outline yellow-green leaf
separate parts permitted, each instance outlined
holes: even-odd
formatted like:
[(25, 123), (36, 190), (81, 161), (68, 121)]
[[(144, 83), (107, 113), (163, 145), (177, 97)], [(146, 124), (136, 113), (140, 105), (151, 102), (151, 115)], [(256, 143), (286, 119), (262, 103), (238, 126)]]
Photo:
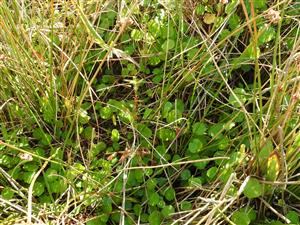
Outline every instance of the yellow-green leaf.
[(269, 157), (267, 163), (267, 168), (266, 179), (270, 181), (275, 181), (277, 178), (280, 171), (280, 162), (278, 153), (275, 150)]
[(215, 14), (206, 13), (206, 15), (205, 13), (203, 20), (204, 18), (204, 23), (209, 24), (213, 24), (215, 22), (216, 18)]

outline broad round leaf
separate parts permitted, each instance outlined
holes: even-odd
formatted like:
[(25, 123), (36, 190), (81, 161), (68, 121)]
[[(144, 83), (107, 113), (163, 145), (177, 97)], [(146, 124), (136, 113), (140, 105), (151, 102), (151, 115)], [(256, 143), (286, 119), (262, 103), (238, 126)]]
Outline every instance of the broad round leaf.
[(206, 125), (204, 125), (206, 124), (201, 122), (197, 122), (193, 124), (192, 129), (193, 134), (196, 135), (201, 136), (199, 135), (204, 135), (207, 129)]
[(171, 39), (167, 39), (162, 45), (163, 46), (161, 46), (164, 51), (167, 51), (173, 49), (175, 46), (175, 41)]
[(200, 139), (195, 138), (191, 140), (188, 146), (188, 150), (192, 153), (196, 153), (201, 151), (202, 150), (203, 144)]
[(149, 216), (148, 220), (149, 220), (150, 225), (161, 225), (161, 218), (162, 220), (161, 216), (161, 213), (158, 211), (153, 211)]
[(43, 183), (36, 181), (38, 182), (35, 182), (33, 189), (33, 195), (35, 196), (39, 196), (43, 194), (45, 189), (45, 185)]
[(207, 172), (207, 176), (209, 179), (210, 180), (214, 179), (217, 174), (218, 170), (218, 168), (216, 167), (212, 167), (210, 168), (209, 168)]
[(175, 211), (174, 207), (172, 205), (168, 205), (166, 206), (162, 209), (162, 213), (163, 217), (168, 218), (166, 217), (170, 217), (170, 214), (174, 213)]
[(296, 224), (300, 224), (299, 218), (299, 214), (295, 211), (290, 211), (286, 214), (286, 218), (287, 218), (292, 222), (290, 223)]
[(180, 176), (182, 180), (187, 180), (191, 177), (191, 173), (190, 170), (186, 169), (182, 171)]
[(157, 205), (160, 199), (160, 197), (158, 193), (156, 192), (152, 192), (154, 193), (150, 193), (149, 196), (149, 202), (148, 200), (149, 205), (153, 206)]
[(209, 24), (213, 24), (215, 22), (216, 18), (215, 14), (207, 13), (206, 13), (203, 18), (204, 23)]
[(169, 201), (173, 200), (175, 197), (175, 190), (172, 188), (167, 188), (164, 192), (164, 197)]
[(164, 129), (159, 130), (159, 136), (160, 140), (165, 141), (173, 141), (171, 140), (175, 139), (176, 135), (175, 131), (172, 130), (167, 128), (162, 128)]
[(263, 195), (263, 187), (261, 183), (255, 178), (250, 178), (245, 187), (244, 192), (243, 190), (244, 195), (250, 199), (259, 197)]
[(10, 187), (6, 187), (1, 191), (1, 195), (4, 199), (8, 200), (13, 198), (14, 196), (14, 192)]
[(136, 29), (133, 29), (131, 32), (131, 37), (134, 41), (138, 41), (142, 40), (143, 36), (143, 34), (140, 30)]
[(249, 218), (247, 213), (245, 212), (244, 212), (237, 211), (233, 213), (232, 217), (232, 221), (237, 225), (249, 225), (251, 221), (250, 218)]
[(100, 109), (100, 115), (102, 119), (109, 119), (111, 118), (113, 113), (111, 107), (107, 106), (105, 107), (104, 107)]
[(113, 129), (111, 133), (111, 138), (113, 142), (118, 142), (120, 137), (119, 131), (117, 129)]
[(180, 205), (180, 209), (184, 211), (189, 210), (193, 209), (192, 208), (192, 203), (188, 201), (183, 201)]

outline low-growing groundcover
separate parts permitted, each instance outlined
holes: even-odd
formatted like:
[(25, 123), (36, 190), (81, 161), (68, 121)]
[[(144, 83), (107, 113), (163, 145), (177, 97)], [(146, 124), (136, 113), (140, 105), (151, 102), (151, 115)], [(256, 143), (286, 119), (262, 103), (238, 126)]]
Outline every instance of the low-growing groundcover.
[(238, 225), (259, 224), (299, 224), (300, 180), (300, 123), (299, 118), (300, 78), (300, 2), (290, 0), (275, 1), (259, 0), (150, 0), (134, 1), (130, 0), (8, 1), (0, 1), (0, 224), (122, 224), (234, 224)]

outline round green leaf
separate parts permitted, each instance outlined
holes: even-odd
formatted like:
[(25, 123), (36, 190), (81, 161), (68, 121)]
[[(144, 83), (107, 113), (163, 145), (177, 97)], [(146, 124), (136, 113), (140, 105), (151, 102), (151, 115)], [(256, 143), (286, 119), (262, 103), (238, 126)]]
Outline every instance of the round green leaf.
[(188, 146), (188, 150), (192, 153), (196, 153), (201, 151), (203, 146), (203, 144), (201, 140), (196, 138), (193, 138), (190, 142)]
[(90, 116), (88, 116), (88, 114), (86, 110), (80, 109), (79, 112), (79, 121), (81, 124), (85, 124), (89, 122), (90, 118)]
[(291, 222), (293, 224), (300, 224), (299, 219), (299, 214), (295, 211), (290, 211), (286, 214), (286, 218), (288, 218)]
[(168, 114), (166, 118), (167, 122), (167, 123), (171, 123), (177, 120), (182, 117), (181, 113), (177, 111), (174, 109), (172, 110), (168, 113)]
[(198, 4), (195, 9), (195, 11), (196, 15), (201, 16), (205, 13), (205, 6), (201, 4)]
[[(115, 81), (115, 77), (111, 75), (102, 75), (102, 77), (101, 82), (105, 84), (113, 84)], [(105, 108), (109, 107), (107, 106), (105, 107), (103, 108)]]
[(44, 178), (47, 179), (47, 182), (51, 182), (50, 183), (55, 180), (56, 180), (58, 176), (57, 175), (57, 171), (55, 169), (49, 168), (48, 168), (44, 174)]
[(240, 22), (240, 18), (235, 12), (230, 18), (228, 21), (229, 27), (231, 30), (234, 30), (239, 27)]
[(111, 133), (111, 138), (113, 142), (118, 142), (120, 138), (120, 135), (118, 130), (117, 129), (113, 129)]
[(243, 190), (244, 195), (250, 199), (260, 197), (263, 193), (263, 187), (260, 183), (256, 178), (250, 178), (245, 187), (244, 192)]
[(13, 198), (14, 196), (14, 192), (10, 187), (6, 187), (1, 191), (1, 195), (4, 199), (8, 200)]
[(102, 215), (91, 219), (86, 222), (86, 225), (102, 225), (107, 224), (108, 218), (109, 220), (109, 215), (107, 214), (102, 214)]
[(89, 127), (84, 128), (82, 135), (85, 139), (90, 140), (93, 135), (93, 127), (91, 126), (87, 126)]
[(53, 182), (49, 183), (49, 185), (51, 192), (56, 193), (62, 193), (63, 189), (62, 183), (58, 180), (54, 180)]
[(260, 29), (260, 33), (261, 32), (263, 33), (259, 36), (258, 40), (259, 44), (263, 44), (269, 42), (275, 38), (276, 36), (276, 32), (274, 28), (270, 26), (271, 27), (264, 27)]
[(247, 213), (245, 212), (243, 212), (237, 211), (233, 213), (232, 218), (232, 222), (233, 222), (237, 225), (249, 225), (251, 221), (250, 218), (249, 218)]
[(45, 185), (42, 183), (37, 181), (37, 182), (34, 183), (33, 191), (33, 195), (35, 196), (39, 196), (43, 194), (45, 189)]
[(167, 218), (170, 217), (171, 214), (175, 212), (175, 210), (173, 206), (172, 205), (168, 205), (166, 206), (162, 209), (162, 213), (163, 217)]
[(241, 102), (241, 104), (244, 104), (247, 100), (247, 98), (245, 90), (242, 88), (236, 88), (233, 90), (234, 94), (232, 93), (230, 94), (229, 99), (229, 103), (235, 107), (239, 107)]
[(252, 208), (246, 208), (245, 211), (247, 212), (248, 216), (251, 221), (255, 221), (257, 216), (256, 213), (256, 211)]
[(206, 125), (204, 125), (206, 124), (201, 122), (197, 122), (193, 124), (192, 128), (192, 132), (194, 135), (198, 135), (199, 136), (204, 135), (207, 129)]
[(175, 41), (171, 39), (167, 39), (162, 45), (163, 46), (161, 46), (164, 51), (167, 51), (173, 49), (175, 46)]
[(24, 170), (32, 172), (38, 170), (39, 166), (36, 162), (28, 162), (24, 164), (23, 168)]
[(159, 138), (163, 141), (171, 141), (175, 139), (176, 135), (175, 131), (172, 130), (167, 128), (162, 128), (164, 129), (159, 130)]
[(161, 59), (157, 56), (152, 56), (154, 57), (151, 57), (147, 60), (149, 60), (148, 63), (149, 61), (149, 65), (154, 66), (158, 65), (161, 61)]
[(159, 208), (164, 208), (166, 204), (164, 200), (161, 198), (157, 205)]
[(207, 172), (207, 176), (209, 179), (210, 180), (214, 179), (217, 174), (218, 170), (218, 168), (216, 167), (212, 167), (210, 168), (209, 168)]
[(22, 176), (22, 178), (25, 183), (30, 184), (35, 174), (35, 172), (24, 172)]
[(192, 203), (188, 201), (183, 201), (182, 203), (181, 201), (180, 208), (180, 209), (184, 211), (189, 210), (193, 209), (192, 208)]
[(44, 193), (43, 195), (39, 196), (39, 199), (40, 203), (52, 203), (52, 200), (49, 194), (48, 193), (46, 194)]
[(144, 171), (142, 170), (137, 170), (133, 171), (135, 173), (133, 173), (135, 178), (137, 182), (142, 183), (144, 180)]
[(221, 170), (220, 179), (222, 182), (226, 183), (230, 177), (233, 172), (232, 168), (231, 167), (227, 168), (225, 170), (225, 168)]
[(110, 197), (106, 196), (104, 198), (103, 196), (102, 203), (102, 209), (105, 213), (109, 213), (112, 212), (112, 201)]
[(89, 157), (92, 158), (99, 154), (100, 152), (105, 150), (107, 146), (105, 142), (101, 141), (99, 142), (93, 146), (89, 152)]
[(131, 32), (131, 37), (134, 41), (138, 41), (142, 40), (143, 36), (143, 34), (140, 30), (136, 29), (133, 29)]
[(166, 200), (171, 201), (174, 199), (175, 199), (175, 190), (172, 188), (167, 188), (164, 192), (164, 196)]
[(156, 192), (152, 192), (154, 193), (150, 193), (149, 196), (149, 202), (148, 200), (149, 205), (153, 206), (157, 205), (160, 199), (160, 197), (158, 193)]
[(259, 9), (264, 9), (268, 6), (266, 6), (267, 4), (267, 0), (253, 0), (253, 4), (254, 8)]
[(162, 114), (163, 118), (166, 118), (169, 112), (173, 108), (173, 104), (171, 102), (167, 101), (164, 105), (162, 109)]
[(184, 102), (180, 99), (176, 99), (175, 102), (175, 107), (174, 107), (177, 113), (183, 113), (184, 111), (185, 106)]
[(211, 137), (216, 138), (217, 133), (219, 138), (221, 134), (221, 132), (219, 131), (223, 130), (223, 123), (219, 123), (215, 124), (210, 127), (208, 132)]
[(49, 134), (44, 133), (44, 134), (41, 140), (40, 139), (41, 143), (41, 144), (46, 145), (50, 145), (52, 141), (52, 136)]
[(113, 222), (118, 223), (119, 223), (121, 215), (120, 216), (120, 211), (119, 211), (112, 213), (110, 218), (111, 218)]
[(141, 222), (146, 223), (149, 221), (149, 215), (146, 213), (142, 213), (140, 217), (141, 218)]
[[(187, 58), (190, 60), (194, 59), (195, 56), (196, 58), (198, 54), (199, 55), (200, 50), (197, 48), (192, 48), (194, 49), (190, 49), (187, 53)], [(194, 78), (193, 79), (193, 74), (189, 73), (188, 72), (186, 76), (185, 74), (185, 79), (188, 80), (192, 81)]]
[(183, 180), (187, 180), (191, 177), (191, 173), (190, 170), (186, 169), (182, 171), (180, 175), (181, 179)]
[(102, 119), (109, 119), (111, 118), (113, 114), (112, 110), (109, 106), (105, 106), (107, 107), (104, 107), (100, 109), (100, 115)]
[(230, 1), (226, 6), (225, 9), (226, 14), (229, 14), (234, 11), (237, 7), (239, 3), (239, 0), (234, 0)]
[(136, 216), (139, 216), (142, 212), (142, 206), (140, 204), (136, 204), (133, 206), (133, 210)]
[(157, 211), (154, 211), (150, 214), (148, 219), (150, 224), (151, 225), (161, 225), (161, 219), (162, 221), (161, 214), (160, 212), (156, 210)]
[(144, 124), (138, 124), (137, 127), (138, 131), (146, 138), (150, 138), (152, 135), (152, 130)]
[(218, 141), (218, 149), (223, 150), (225, 150), (229, 145), (229, 141), (230, 141), (228, 137), (224, 136)]
[(207, 161), (202, 161), (204, 162), (199, 162), (193, 163), (193, 167), (194, 165), (197, 169), (201, 170), (205, 168), (208, 163)]
[(152, 178), (148, 179), (146, 183), (146, 187), (148, 191), (153, 191), (155, 188), (157, 184), (157, 182), (156, 178)]
[(189, 179), (189, 186), (192, 187), (198, 187), (202, 185), (203, 181), (204, 180), (200, 177), (192, 177), (190, 178)]

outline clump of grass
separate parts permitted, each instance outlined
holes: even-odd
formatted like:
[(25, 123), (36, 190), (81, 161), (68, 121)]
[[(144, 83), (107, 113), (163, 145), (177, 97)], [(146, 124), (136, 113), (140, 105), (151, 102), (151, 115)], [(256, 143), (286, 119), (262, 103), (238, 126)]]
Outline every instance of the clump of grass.
[(196, 1), (92, 1), (84, 3), (76, 1), (59, 1), (48, 4), (38, 1), (20, 3), (1, 1), (0, 64), (0, 134), (0, 192), (0, 220), (7, 225), (22, 222), (48, 224), (134, 224), (138, 223), (161, 224), (215, 224), (219, 223), (250, 224), (262, 224), (298, 223), (299, 179), (299, 41), (299, 4), (288, 0), (277, 3), (264, 1), (222, 1), (218, 2)]

